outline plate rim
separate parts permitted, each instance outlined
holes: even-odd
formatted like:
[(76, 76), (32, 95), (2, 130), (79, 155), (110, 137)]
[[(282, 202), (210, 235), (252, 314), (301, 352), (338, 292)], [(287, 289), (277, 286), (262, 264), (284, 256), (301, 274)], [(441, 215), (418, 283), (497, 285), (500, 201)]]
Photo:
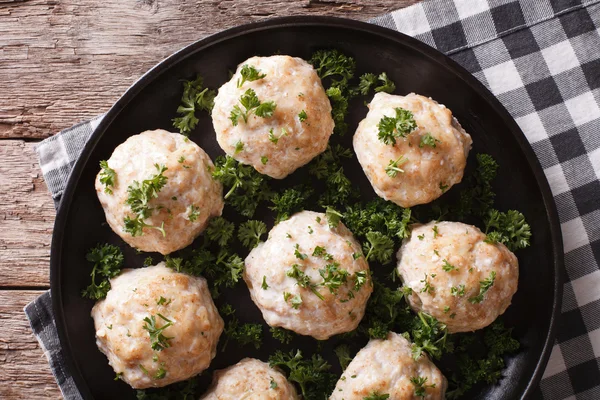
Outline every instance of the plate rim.
[(141, 76), (124, 92), (103, 117), (83, 148), (70, 174), (57, 211), (52, 235), (50, 265), (50, 282), (52, 306), (57, 332), (67, 371), (71, 374), (75, 386), (85, 398), (93, 398), (86, 382), (74, 361), (67, 334), (66, 323), (62, 307), (61, 279), (61, 253), (64, 237), (64, 230), (74, 194), (85, 166), (100, 139), (117, 116), (137, 95), (140, 91), (171, 67), (207, 47), (229, 39), (257, 31), (290, 27), (312, 26), (342, 28), (378, 35), (411, 48), (426, 57), (450, 70), (467, 85), (484, 98), (506, 125), (518, 144), (533, 174), (541, 194), (549, 225), (552, 246), (554, 281), (554, 296), (549, 324), (549, 330), (543, 345), (541, 355), (530, 379), (522, 394), (522, 398), (527, 398), (533, 393), (542, 377), (553, 347), (562, 304), (564, 264), (562, 233), (557, 210), (549, 184), (542, 167), (529, 142), (516, 122), (501, 103), (487, 88), (462, 66), (436, 49), (414, 38), (397, 31), (370, 23), (341, 17), (297, 15), (271, 18), (222, 30), (193, 42), (160, 61)]

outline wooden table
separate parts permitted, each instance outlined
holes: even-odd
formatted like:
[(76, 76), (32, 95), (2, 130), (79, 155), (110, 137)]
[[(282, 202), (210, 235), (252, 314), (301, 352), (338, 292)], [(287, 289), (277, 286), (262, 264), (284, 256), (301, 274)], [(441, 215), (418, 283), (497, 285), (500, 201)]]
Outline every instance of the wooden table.
[(303, 15), (330, 15), (364, 20), (413, 3), (418, 0), (204, 0), (200, 1), (122, 0), (0, 0), (0, 383), (0, 399), (22, 399), (60, 398), (60, 394), (43, 353), (31, 332), (22, 307), (49, 288), (49, 272), (50, 246), (55, 210), (40, 171), (34, 149), (37, 142), (78, 122), (105, 112), (136, 78), (162, 59), (182, 47), (207, 35), (229, 27), (276, 16)]

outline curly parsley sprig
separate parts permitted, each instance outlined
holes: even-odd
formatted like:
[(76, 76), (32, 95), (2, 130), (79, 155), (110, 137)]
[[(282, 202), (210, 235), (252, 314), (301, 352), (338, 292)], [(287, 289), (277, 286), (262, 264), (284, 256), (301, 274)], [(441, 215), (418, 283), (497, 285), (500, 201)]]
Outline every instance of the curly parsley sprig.
[(100, 183), (105, 186), (104, 192), (108, 194), (113, 194), (112, 188), (114, 187), (116, 178), (116, 172), (108, 166), (107, 160), (101, 160), (100, 163), (101, 171), (99, 177)]
[(396, 145), (396, 138), (404, 138), (416, 129), (417, 125), (412, 112), (398, 106), (395, 110), (395, 117), (386, 116), (382, 117), (377, 126), (378, 128), (378, 138), (387, 145)]
[(245, 64), (240, 71), (241, 79), (242, 80), (238, 79), (237, 84), (237, 88), (241, 88), (245, 82), (250, 82), (262, 79), (266, 77), (266, 74), (261, 73), (258, 69), (251, 65)]
[(126, 216), (124, 219), (124, 231), (134, 236), (139, 236), (143, 235), (143, 229), (147, 227), (159, 230), (163, 236), (167, 236), (164, 230), (164, 221), (160, 227), (147, 224), (145, 219), (150, 217), (155, 209), (149, 207), (150, 200), (158, 197), (158, 194), (167, 183), (167, 177), (163, 174), (168, 168), (163, 165), (155, 164), (155, 168), (157, 169), (157, 173), (150, 178), (141, 182), (135, 181), (127, 188), (128, 197), (125, 203), (129, 205), (134, 217)]
[(237, 126), (241, 117), (246, 124), (250, 115), (254, 114), (259, 117), (264, 118), (271, 118), (276, 108), (276, 103), (272, 101), (262, 102), (258, 99), (256, 92), (250, 88), (240, 97), (240, 103), (244, 109), (242, 109), (239, 105), (235, 105), (230, 114), (230, 118), (233, 126)]
[(203, 79), (199, 74), (196, 79), (183, 82), (184, 91), (181, 99), (181, 103), (176, 112), (181, 116), (172, 119), (173, 125), (183, 134), (187, 134), (196, 127), (199, 121), (195, 114), (201, 110), (209, 112), (212, 110), (216, 93), (215, 91), (203, 87)]
[[(97, 300), (104, 298), (107, 294), (111, 287), (109, 280), (120, 273), (124, 262), (124, 257), (122, 252), (119, 247), (107, 244), (99, 244), (94, 248), (90, 249), (85, 258), (94, 264), (91, 274), (91, 283), (86, 289), (82, 291), (82, 296), (90, 299)], [(97, 278), (99, 278), (99, 282), (97, 284)]]

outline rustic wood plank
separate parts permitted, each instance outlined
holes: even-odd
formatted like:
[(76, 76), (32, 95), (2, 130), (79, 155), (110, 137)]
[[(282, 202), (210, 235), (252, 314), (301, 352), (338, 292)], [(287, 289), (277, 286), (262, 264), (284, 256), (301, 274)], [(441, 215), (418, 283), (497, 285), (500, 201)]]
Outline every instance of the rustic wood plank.
[(156, 63), (183, 46), (207, 35), (229, 27), (274, 16), (301, 15), (331, 15), (364, 20), (413, 3), (418, 0), (233, 0), (171, 1), (149, 0), (125, 2), (121, 0), (50, 0), (10, 1), (2, 0), (0, 4), (0, 130), (0, 138), (44, 138), (75, 123), (106, 111), (134, 80)]
[(6, 400), (20, 399), (61, 398), (60, 392), (56, 384), (46, 359), (37, 341), (31, 331), (23, 310), (24, 306), (42, 293), (42, 291), (12, 291), (0, 291), (0, 323), (2, 327), (2, 335), (0, 335), (0, 391), (0, 398)]
[(20, 140), (0, 140), (0, 181), (3, 185), (0, 194), (0, 287), (47, 287), (51, 236), (55, 214), (53, 202), (48, 192), (37, 163), (37, 158), (34, 152), (34, 144)]

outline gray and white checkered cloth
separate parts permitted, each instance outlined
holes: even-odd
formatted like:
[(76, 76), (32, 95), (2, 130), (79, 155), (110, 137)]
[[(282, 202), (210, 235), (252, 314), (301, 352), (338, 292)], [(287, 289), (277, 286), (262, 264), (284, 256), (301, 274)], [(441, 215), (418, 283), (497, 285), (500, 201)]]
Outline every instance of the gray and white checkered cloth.
[[(563, 235), (567, 277), (564, 289), (563, 307), (555, 345), (540, 386), (534, 395), (535, 399), (600, 399), (600, 55), (600, 0), (431, 0), (376, 18), (370, 22), (408, 34), (443, 52), (465, 67), (492, 91), (517, 121), (535, 150), (549, 181), (558, 209)], [(59, 201), (71, 169), (85, 143), (99, 122), (98, 118), (64, 131), (40, 144), (37, 149), (43, 174), (55, 201)], [(70, 377), (65, 374), (51, 311), (49, 292), (27, 306), (26, 311), (34, 331), (46, 353), (63, 394), (68, 399), (80, 398)]]

